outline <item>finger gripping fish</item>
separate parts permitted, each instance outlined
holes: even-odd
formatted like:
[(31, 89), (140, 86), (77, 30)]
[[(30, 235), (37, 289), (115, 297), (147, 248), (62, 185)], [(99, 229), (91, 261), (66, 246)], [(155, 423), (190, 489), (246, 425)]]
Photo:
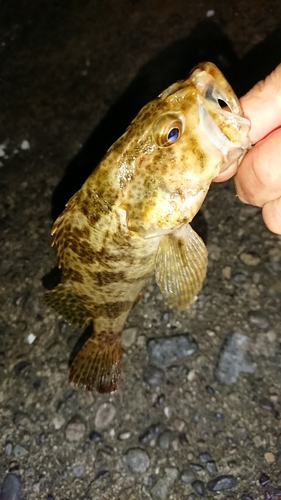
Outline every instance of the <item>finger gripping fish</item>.
[[(189, 225), (201, 206), (213, 179), (242, 157), (251, 144), (248, 136), (250, 124), (243, 114), (237, 98), (221, 73), (212, 63), (202, 63), (193, 71), (188, 79), (173, 84), (142, 109), (123, 135), (110, 148), (103, 159), (78, 192), (70, 199), (63, 212), (54, 223), (52, 233), (58, 264), (62, 269), (62, 279), (60, 284), (44, 296), (45, 301), (73, 325), (83, 327), (92, 322), (93, 332), (73, 361), (69, 374), (69, 381), (78, 386), (104, 393), (116, 391), (120, 379), (122, 358), (121, 334), (128, 315), (139, 297), (149, 277), (155, 272), (156, 280), (164, 297), (171, 303), (181, 309), (189, 308), (202, 286), (207, 267), (207, 250), (202, 240)], [(222, 109), (219, 102), (225, 103), (226, 109)]]

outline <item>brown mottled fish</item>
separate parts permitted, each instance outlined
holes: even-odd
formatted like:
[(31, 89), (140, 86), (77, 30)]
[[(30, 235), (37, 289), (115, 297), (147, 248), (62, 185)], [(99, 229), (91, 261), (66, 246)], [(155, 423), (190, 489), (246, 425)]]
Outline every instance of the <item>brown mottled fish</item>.
[[(120, 379), (122, 358), (121, 334), (127, 318), (153, 271), (162, 294), (169, 302), (181, 309), (188, 308), (201, 288), (207, 269), (207, 251), (203, 242), (189, 224), (201, 206), (212, 181), (216, 176), (242, 157), (250, 144), (248, 136), (250, 124), (244, 117), (237, 98), (221, 73), (212, 63), (201, 63), (187, 79), (175, 83), (142, 109), (123, 135), (113, 145), (79, 191), (72, 197), (54, 224), (52, 232), (58, 263), (62, 270), (62, 279), (59, 285), (45, 294), (45, 301), (73, 325), (81, 327), (93, 322), (93, 332), (70, 366), (69, 382), (105, 393), (116, 391)], [(220, 102), (226, 103), (225, 110), (220, 106)]]

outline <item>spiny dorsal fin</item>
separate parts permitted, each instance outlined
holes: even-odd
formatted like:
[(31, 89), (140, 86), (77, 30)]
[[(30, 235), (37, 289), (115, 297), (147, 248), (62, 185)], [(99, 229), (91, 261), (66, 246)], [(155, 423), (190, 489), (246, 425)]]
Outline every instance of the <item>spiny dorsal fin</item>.
[(72, 289), (70, 284), (66, 283), (61, 283), (50, 291), (46, 293), (43, 297), (43, 301), (54, 309), (60, 314), (64, 317), (64, 319), (73, 325), (79, 327), (83, 327), (89, 324), (91, 318), (88, 312), (81, 303), (81, 301), (75, 294)]
[(81, 386), (91, 391), (95, 389), (100, 393), (110, 393), (116, 391), (119, 383), (121, 373), (122, 363), (121, 334), (115, 335), (107, 335), (106, 332), (102, 332), (96, 337), (95, 335), (89, 338), (75, 358), (70, 368), (69, 375), (69, 382), (77, 386)]
[(202, 240), (189, 224), (180, 227), (171, 234), (162, 236), (160, 242), (157, 252), (155, 264), (155, 275), (156, 281), (164, 297), (172, 304), (181, 309), (185, 309), (192, 305), (195, 295), (201, 290), (207, 269), (207, 250)]

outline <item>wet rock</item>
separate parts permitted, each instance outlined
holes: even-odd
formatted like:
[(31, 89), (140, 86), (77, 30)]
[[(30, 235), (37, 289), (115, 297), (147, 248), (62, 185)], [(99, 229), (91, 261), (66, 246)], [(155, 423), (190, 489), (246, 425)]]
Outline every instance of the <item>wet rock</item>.
[(5, 476), (1, 486), (0, 495), (0, 499), (3, 500), (21, 500), (21, 483), (19, 478), (16, 474), (10, 473)]
[(156, 387), (160, 385), (162, 383), (164, 376), (164, 371), (161, 369), (157, 367), (152, 365), (148, 365), (144, 370), (143, 378), (146, 383), (152, 387)]
[(114, 405), (110, 403), (103, 403), (98, 409), (95, 419), (95, 426), (100, 429), (104, 429), (108, 427), (110, 425), (114, 418), (116, 414), (116, 409)]
[(150, 362), (158, 366), (169, 366), (194, 354), (197, 349), (197, 345), (194, 339), (189, 335), (177, 335), (169, 338), (163, 337), (149, 340), (147, 348)]
[(260, 311), (249, 311), (248, 316), (250, 323), (262, 329), (267, 329), (269, 325), (268, 321), (263, 315)]
[(162, 449), (169, 449), (171, 443), (173, 438), (173, 434), (170, 430), (166, 429), (168, 430), (163, 431), (158, 437), (157, 441), (159, 445)]
[(239, 332), (235, 332), (227, 337), (225, 345), (221, 353), (215, 373), (216, 378), (222, 383), (229, 385), (234, 384), (237, 380), (241, 372), (253, 373), (255, 370), (257, 365), (250, 360), (248, 349), (249, 338), (245, 335)]
[(200, 480), (196, 480), (192, 482), (192, 486), (195, 492), (200, 496), (204, 496), (205, 494), (205, 486), (203, 481)]
[(184, 483), (189, 484), (195, 481), (196, 477), (195, 473), (190, 469), (187, 469), (183, 471), (181, 475), (181, 479)]
[(24, 456), (28, 455), (29, 452), (25, 448), (20, 445), (16, 445), (14, 448), (14, 455), (17, 459), (20, 458), (24, 457)]
[(125, 456), (126, 463), (131, 472), (138, 474), (142, 474), (146, 471), (149, 466), (150, 462), (149, 457), (145, 451), (139, 448), (136, 448), (128, 450)]
[(210, 491), (217, 492), (224, 491), (232, 488), (236, 486), (236, 482), (237, 482), (235, 477), (231, 475), (221, 475), (211, 480), (207, 483), (207, 487)]
[(85, 434), (86, 430), (86, 426), (84, 422), (81, 418), (81, 417), (77, 415), (73, 417), (72, 417), (70, 421), (68, 423), (66, 427), (65, 432), (66, 439), (70, 442), (78, 442), (82, 440)]

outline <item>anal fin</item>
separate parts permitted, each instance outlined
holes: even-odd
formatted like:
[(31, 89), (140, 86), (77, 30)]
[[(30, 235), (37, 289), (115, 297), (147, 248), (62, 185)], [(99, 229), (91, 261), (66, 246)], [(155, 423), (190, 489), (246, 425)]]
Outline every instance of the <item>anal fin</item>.
[(194, 300), (195, 295), (199, 292), (202, 287), (204, 279), (206, 275), (208, 258), (205, 244), (195, 231), (188, 224), (180, 227), (170, 234), (162, 236), (158, 248), (155, 263), (155, 275), (156, 281), (164, 297), (172, 304), (181, 309), (185, 309), (189, 307)]
[(73, 291), (70, 284), (66, 282), (61, 283), (52, 290), (48, 292), (43, 296), (43, 300), (46, 304), (50, 306), (60, 314), (64, 317), (64, 319), (74, 326), (81, 327), (88, 325), (91, 320), (91, 318), (88, 312), (81, 302), (79, 298)]
[(106, 334), (106, 332), (100, 332), (99, 335), (94, 335), (88, 339), (80, 351), (75, 358), (71, 365), (69, 373), (69, 382), (77, 386), (81, 386), (91, 391), (95, 389), (100, 393), (111, 393), (117, 390), (121, 374), (122, 366), (121, 334), (116, 335), (112, 334)]

